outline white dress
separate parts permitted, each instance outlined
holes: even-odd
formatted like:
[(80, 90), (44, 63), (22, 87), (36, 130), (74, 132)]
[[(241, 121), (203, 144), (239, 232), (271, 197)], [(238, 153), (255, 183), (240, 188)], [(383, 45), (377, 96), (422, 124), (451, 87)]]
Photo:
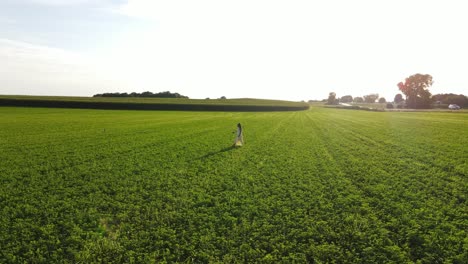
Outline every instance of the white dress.
[(243, 139), (243, 137), (242, 128), (239, 128), (238, 126), (236, 136), (234, 143), (235, 146), (242, 146), (244, 142)]

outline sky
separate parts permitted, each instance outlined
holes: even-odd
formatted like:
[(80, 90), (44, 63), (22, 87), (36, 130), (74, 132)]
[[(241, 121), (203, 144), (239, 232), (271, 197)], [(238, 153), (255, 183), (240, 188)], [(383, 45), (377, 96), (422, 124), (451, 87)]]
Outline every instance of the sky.
[(0, 0), (0, 94), (91, 96), (96, 93), (115, 92), (172, 91), (194, 98), (245, 98), (296, 100), (327, 99), (329, 92), (335, 92), (338, 98), (345, 95), (362, 96), (371, 93), (378, 93), (390, 102), (399, 91), (396, 83), (415, 73), (433, 75), (434, 85), (429, 89), (433, 93), (468, 93), (468, 37), (466, 30), (468, 9), (463, 0), (395, 0), (391, 1), (363, 0), (282, 0), (169, 0)]

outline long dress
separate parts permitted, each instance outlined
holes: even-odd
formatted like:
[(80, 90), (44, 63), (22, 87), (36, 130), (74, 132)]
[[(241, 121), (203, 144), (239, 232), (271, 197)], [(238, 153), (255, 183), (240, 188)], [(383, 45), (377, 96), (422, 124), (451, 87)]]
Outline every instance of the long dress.
[(242, 146), (244, 142), (243, 137), (242, 127), (238, 126), (237, 129), (236, 137), (234, 142), (234, 146)]

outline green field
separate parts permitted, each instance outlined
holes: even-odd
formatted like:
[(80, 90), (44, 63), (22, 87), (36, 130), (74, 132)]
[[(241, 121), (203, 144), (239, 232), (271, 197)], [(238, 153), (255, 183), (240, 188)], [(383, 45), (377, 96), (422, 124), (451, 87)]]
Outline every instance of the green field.
[[(468, 263), (468, 114), (347, 111), (314, 107), (307, 111), (254, 113), (212, 112), (92, 110), (0, 107), (0, 263), (122, 263), (185, 262), (192, 263), (280, 263)], [(240, 148), (230, 149), (238, 121), (244, 125), (246, 145)]]

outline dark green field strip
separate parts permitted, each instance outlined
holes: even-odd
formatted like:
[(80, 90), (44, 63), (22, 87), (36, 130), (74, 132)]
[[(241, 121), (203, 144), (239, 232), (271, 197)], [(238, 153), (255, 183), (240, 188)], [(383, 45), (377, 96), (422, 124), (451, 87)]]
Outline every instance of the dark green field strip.
[(77, 97), (55, 96), (32, 96), (10, 95), (0, 95), (0, 99), (13, 99), (35, 101), (33, 100), (54, 101), (64, 101), (87, 102), (104, 102), (127, 103), (163, 104), (201, 104), (224, 105), (254, 105), (277, 106), (304, 106), (308, 103), (279, 100), (245, 98), (233, 99), (196, 99), (174, 98), (155, 98), (133, 97)]
[(245, 112), (256, 111), (260, 112), (265, 111), (296, 111), (309, 109), (309, 105), (305, 103), (294, 102), (273, 100), (249, 99), (204, 100), (196, 99), (187, 99), (123, 98), (101, 98), (71, 97), (45, 97), (23, 96), (0, 96), (0, 106), (42, 107), (57, 108), (105, 109), (119, 110), (166, 110), (189, 111), (232, 111)]

